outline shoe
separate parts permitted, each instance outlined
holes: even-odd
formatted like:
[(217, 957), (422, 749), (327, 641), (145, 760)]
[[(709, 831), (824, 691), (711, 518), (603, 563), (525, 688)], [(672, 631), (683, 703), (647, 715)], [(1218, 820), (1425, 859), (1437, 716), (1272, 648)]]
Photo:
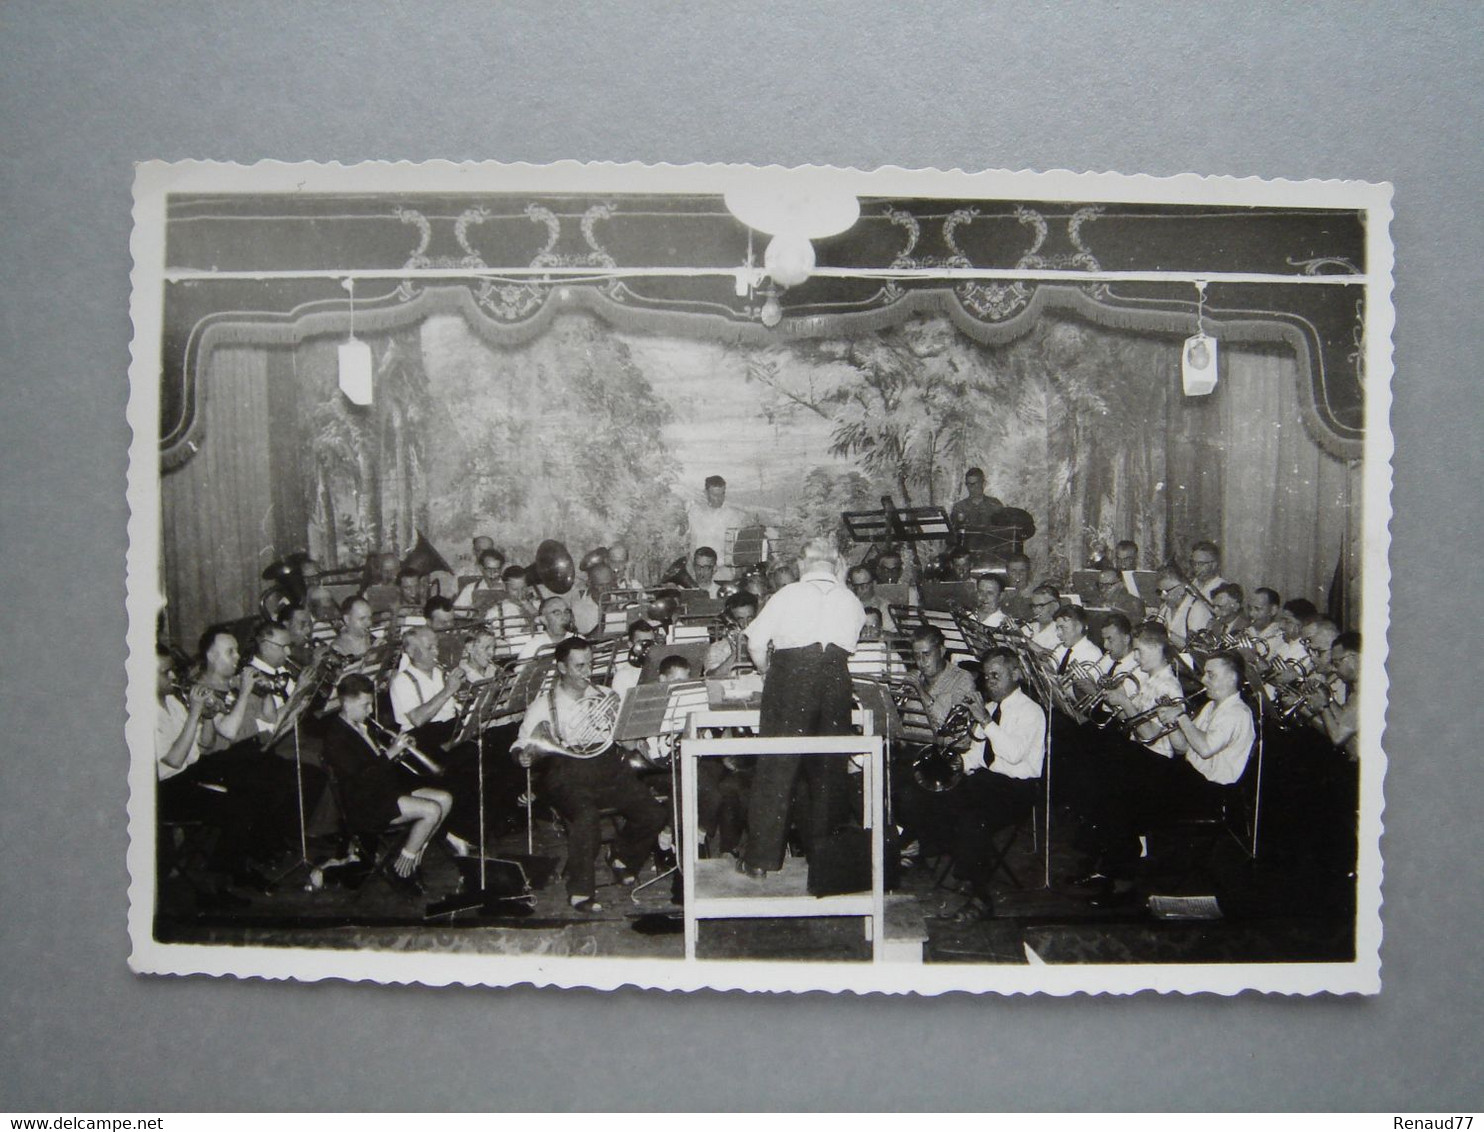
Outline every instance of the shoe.
[(603, 911), (602, 905), (593, 897), (571, 897), (568, 902), (573, 911), (585, 915), (595, 914)]
[(676, 866), (676, 856), (674, 850), (657, 850), (655, 854), (655, 865), (658, 872), (663, 872)]
[(635, 886), (638, 879), (637, 873), (615, 859), (611, 864), (612, 873), (615, 883), (626, 888), (631, 888)]
[(970, 924), (988, 921), (995, 919), (995, 914), (992, 900), (982, 896), (974, 896), (952, 916), (952, 922), (959, 924)]

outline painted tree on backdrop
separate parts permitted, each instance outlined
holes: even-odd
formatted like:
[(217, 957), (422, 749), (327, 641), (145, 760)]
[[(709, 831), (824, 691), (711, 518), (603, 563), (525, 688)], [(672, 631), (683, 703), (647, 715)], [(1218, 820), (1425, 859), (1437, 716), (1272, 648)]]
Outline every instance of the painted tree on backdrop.
[(769, 391), (762, 410), (769, 420), (786, 420), (791, 413), (812, 412), (833, 422), (831, 453), (854, 461), (875, 495), (890, 493), (904, 505), (947, 505), (954, 498), (967, 466), (985, 467), (990, 493), (1032, 513), (1045, 533), (1038, 573), (1064, 574), (1084, 554), (1083, 528), (1093, 522), (1125, 531), (1152, 549), (1164, 545), (1164, 506), (1158, 494), (1164, 471), (1165, 383), (1147, 380), (1171, 349), (1167, 344), (1094, 328), (1067, 319), (1045, 318), (1018, 340), (990, 347), (970, 340), (943, 317), (921, 318), (852, 339), (801, 341), (748, 356), (747, 377)]
[(620, 539), (628, 544), (637, 564), (655, 569), (682, 551), (683, 512), (671, 489), (677, 469), (661, 433), (672, 413), (632, 358), (628, 346), (591, 315), (562, 315), (536, 340), (513, 348), (495, 347), (447, 324), (427, 337), (427, 349), (438, 354), (436, 395), (440, 442), (433, 452), (430, 474), (436, 501), (431, 536), (437, 545), (461, 546), (476, 532), (494, 531), (514, 561), (530, 562), (541, 539), (562, 539), (577, 558), (590, 547)]

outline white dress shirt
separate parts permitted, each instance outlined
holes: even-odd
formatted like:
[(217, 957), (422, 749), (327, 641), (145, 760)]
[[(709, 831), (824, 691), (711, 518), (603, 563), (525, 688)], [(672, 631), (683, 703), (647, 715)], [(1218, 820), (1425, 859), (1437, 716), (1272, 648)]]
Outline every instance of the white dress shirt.
[[(431, 673), (423, 672), (415, 667), (408, 656), (404, 655), (390, 684), (389, 691), (395, 722), (403, 729), (411, 728), (410, 712), (435, 698), (445, 687), (444, 672), (436, 665)], [(458, 711), (451, 695), (433, 716), (423, 722), (443, 722), (456, 719)]]
[(1255, 737), (1255, 728), (1251, 710), (1235, 691), (1218, 704), (1207, 703), (1194, 719), (1194, 726), (1205, 734), (1208, 741), (1215, 741), (1219, 746), (1211, 756), (1203, 758), (1191, 750), (1186, 753), (1186, 761), (1211, 782), (1226, 785), (1235, 783), (1243, 774)]
[[(1084, 635), (1070, 646), (1071, 658), (1067, 665), (1067, 672), (1075, 665), (1084, 664), (1092, 665), (1102, 674), (1107, 674), (1112, 668), (1111, 662), (1100, 647), (1095, 644), (1091, 639)], [(1069, 650), (1064, 646), (1058, 646), (1053, 653), (1053, 663), (1058, 672)]]
[[(1042, 774), (1046, 733), (1046, 719), (1044, 710), (1017, 688), (997, 704), (999, 719), (975, 728), (975, 736), (984, 738), (993, 757), (987, 769), (991, 772), (1018, 779), (1036, 779)], [(996, 705), (989, 705), (993, 721)]]
[(848, 653), (854, 652), (865, 620), (864, 608), (858, 598), (824, 566), (804, 574), (800, 581), (787, 585), (771, 597), (745, 631), (750, 650), (762, 651), (771, 643), (775, 649), (797, 648), (817, 644), (833, 644)]
[(157, 703), (157, 711), (155, 719), (155, 745), (157, 780), (163, 781), (178, 774), (200, 759), (202, 752), (198, 728), (186, 758), (181, 767), (172, 767), (164, 761), (166, 756), (187, 724), (189, 716), (188, 710), (184, 703), (174, 695), (167, 695), (162, 706)]

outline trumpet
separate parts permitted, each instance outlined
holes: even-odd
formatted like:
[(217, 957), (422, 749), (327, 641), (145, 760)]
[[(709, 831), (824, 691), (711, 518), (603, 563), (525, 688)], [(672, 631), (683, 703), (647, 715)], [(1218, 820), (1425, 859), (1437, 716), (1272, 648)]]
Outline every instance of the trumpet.
[(1191, 632), (1187, 642), (1188, 648), (1193, 651), (1208, 653), (1237, 650), (1245, 646), (1241, 637), (1215, 629), (1207, 628)]
[[(443, 771), (442, 766), (419, 749), (412, 740), (409, 732), (393, 731), (368, 715), (365, 722), (380, 733), (391, 742), (382, 752), (384, 756), (401, 765), (416, 776), (431, 775), (440, 775)], [(402, 750), (392, 754), (400, 741)]]

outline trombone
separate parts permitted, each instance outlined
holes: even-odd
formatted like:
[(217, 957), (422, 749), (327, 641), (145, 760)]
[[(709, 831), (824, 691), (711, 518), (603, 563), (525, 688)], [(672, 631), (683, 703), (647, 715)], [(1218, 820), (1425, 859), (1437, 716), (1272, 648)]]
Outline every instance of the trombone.
[[(391, 742), (380, 752), (392, 761), (398, 763), (411, 773), (419, 777), (426, 775), (439, 775), (443, 773), (442, 766), (419, 749), (412, 740), (411, 733), (394, 731), (368, 715), (365, 722), (374, 728)], [(400, 742), (401, 746), (400, 752), (395, 750)]]
[[(1125, 682), (1132, 681), (1134, 693), (1138, 691), (1141, 682), (1137, 672), (1133, 670), (1125, 670), (1112, 672), (1096, 681), (1091, 691), (1073, 702), (1077, 710), (1084, 714), (1089, 714), (1095, 709), (1105, 706), (1107, 695)], [(1113, 720), (1112, 716), (1097, 725), (1105, 728)]]

